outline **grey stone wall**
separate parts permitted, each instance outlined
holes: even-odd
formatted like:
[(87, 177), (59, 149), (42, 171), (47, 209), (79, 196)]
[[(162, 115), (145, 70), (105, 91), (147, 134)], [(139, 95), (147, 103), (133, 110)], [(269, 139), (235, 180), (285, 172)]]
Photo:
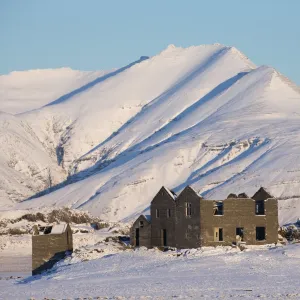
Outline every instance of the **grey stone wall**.
[[(174, 247), (176, 246), (175, 235), (175, 215), (176, 211), (175, 206), (175, 202), (173, 198), (163, 186), (154, 198), (151, 203), (151, 242), (152, 246), (163, 246), (164, 241), (163, 240), (163, 230), (166, 230), (167, 240), (167, 246)], [(156, 216), (156, 209), (159, 213), (159, 217)], [(170, 210), (170, 216), (168, 216), (168, 210)]]
[[(217, 216), (213, 214), (213, 207), (214, 201), (201, 199), (200, 204), (201, 210), (201, 245), (204, 246), (230, 245), (234, 242), (236, 242), (236, 227), (244, 228), (244, 242), (253, 245), (265, 244), (277, 242), (278, 234), (278, 216), (277, 199), (271, 199), (265, 200), (265, 215), (255, 215), (255, 200), (248, 198), (249, 199), (241, 198), (230, 198), (223, 201), (223, 210), (224, 214), (221, 216)], [(256, 241), (256, 227), (265, 227), (266, 231), (266, 239), (261, 241)], [(223, 241), (215, 241), (214, 238), (215, 228), (223, 228)]]
[[(134, 223), (130, 231), (130, 242), (132, 246), (137, 246), (136, 233), (136, 229), (140, 230), (139, 231), (139, 246), (143, 246), (149, 248), (151, 248), (151, 225), (146, 218), (142, 215), (134, 222)], [(139, 222), (143, 222), (143, 224), (141, 227), (141, 223)]]
[[(200, 236), (200, 198), (193, 189), (188, 186), (179, 194), (176, 200), (176, 217), (175, 221), (176, 241), (176, 248), (195, 248), (200, 247), (201, 243)], [(187, 214), (187, 203), (191, 204), (190, 205), (191, 214), (189, 217)]]

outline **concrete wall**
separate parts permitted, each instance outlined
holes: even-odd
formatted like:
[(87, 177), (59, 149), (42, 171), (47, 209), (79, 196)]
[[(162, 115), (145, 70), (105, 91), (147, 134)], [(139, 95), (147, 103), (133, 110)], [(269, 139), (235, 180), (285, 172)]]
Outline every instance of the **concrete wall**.
[[(69, 224), (65, 233), (60, 234), (32, 235), (32, 271), (33, 275), (37, 274), (46, 269), (53, 266), (53, 264), (63, 257), (63, 255), (67, 250), (72, 251), (73, 249), (73, 242), (71, 229), (70, 229)], [(47, 264), (50, 260), (52, 261)]]
[[(152, 246), (163, 246), (163, 237), (162, 230), (166, 229), (167, 239), (167, 246), (174, 247), (176, 246), (175, 235), (175, 212), (176, 214), (175, 206), (175, 202), (173, 198), (163, 186), (154, 198), (151, 203), (151, 242)], [(156, 217), (156, 210), (160, 211), (159, 212), (159, 218)], [(168, 210), (170, 210), (171, 215), (168, 218)]]
[[(223, 210), (224, 214), (221, 216), (217, 216), (213, 215), (213, 207), (214, 201), (201, 199), (200, 204), (201, 210), (200, 215), (201, 213), (201, 242), (202, 246), (230, 245), (234, 242), (236, 242), (236, 228), (240, 227), (244, 228), (244, 242), (254, 245), (265, 244), (277, 242), (278, 222), (278, 214), (277, 199), (271, 199), (265, 200), (265, 215), (255, 215), (255, 200), (242, 198), (230, 198), (223, 201)], [(266, 239), (262, 241), (256, 241), (256, 227), (266, 227)], [(214, 241), (214, 228), (223, 228), (223, 241), (218, 242)]]
[[(237, 241), (236, 234), (236, 228), (243, 228), (244, 235), (242, 240), (248, 244), (257, 245), (277, 242), (278, 234), (278, 208), (277, 199), (273, 198), (262, 188), (253, 196), (256, 200), (264, 202), (265, 215), (255, 215), (255, 200), (251, 198), (246, 198), (246, 194), (241, 194), (239, 198), (228, 198), (223, 201), (223, 215), (214, 215), (214, 205), (217, 201), (203, 199), (191, 188), (188, 185), (175, 200), (163, 186), (151, 203), (151, 224), (140, 231), (140, 246), (145, 245), (146, 247), (163, 246), (163, 242), (162, 231), (165, 229), (167, 233), (167, 246), (182, 248), (195, 248), (203, 246), (231, 245)], [(265, 227), (265, 240), (259, 241), (256, 238), (256, 227)], [(223, 232), (223, 241), (215, 241), (215, 232), (218, 228), (222, 228)], [(132, 245), (135, 245), (134, 229), (138, 226), (139, 218), (134, 224), (131, 231), (131, 237)], [(186, 212), (186, 203), (191, 203), (191, 216), (188, 216)], [(169, 208), (172, 216), (168, 217), (167, 212)], [(159, 212), (159, 217), (155, 217), (157, 208)], [(151, 240), (149, 244), (149, 237)]]
[[(179, 194), (176, 200), (176, 217), (175, 221), (176, 239), (176, 248), (196, 248), (201, 246), (200, 231), (200, 198), (193, 189), (188, 186)], [(187, 216), (186, 211), (186, 203), (191, 203), (191, 216)]]
[[(134, 223), (130, 231), (130, 241), (132, 246), (137, 246), (136, 243), (136, 230), (138, 227), (139, 231), (139, 246), (144, 246), (148, 248), (152, 247), (151, 246), (151, 225), (146, 218), (142, 215), (134, 222)], [(141, 228), (140, 224), (140, 220), (141, 221), (143, 222), (143, 226)]]

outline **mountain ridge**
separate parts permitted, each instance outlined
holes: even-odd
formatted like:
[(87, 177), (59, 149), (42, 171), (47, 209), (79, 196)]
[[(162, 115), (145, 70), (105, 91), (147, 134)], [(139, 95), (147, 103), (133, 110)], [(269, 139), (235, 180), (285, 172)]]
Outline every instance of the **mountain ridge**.
[[(257, 67), (236, 48), (216, 44), (182, 48), (171, 45), (154, 57), (144, 57), (117, 70), (86, 73), (76, 81), (72, 78), (61, 84), (58, 90), (67, 92), (47, 102), (44, 97), (39, 107), (16, 114), (14, 118), (35, 135), (33, 144), (40, 152), (34, 164), (37, 172), (48, 170), (41, 176), (39, 185), (28, 188), (26, 193), (22, 190), (24, 185), (30, 186), (37, 178), (30, 175), (23, 179), (24, 170), (12, 168), (18, 183), (9, 190), (0, 178), (0, 201), (6, 208), (10, 199), (30, 198), (30, 193), (39, 195), (40, 190), (51, 191), (55, 185), (62, 188), (42, 197), (26, 201), (14, 207), (23, 208), (57, 205), (65, 205), (86, 210), (109, 220), (127, 220), (146, 209), (152, 197), (162, 184), (179, 191), (189, 183), (199, 192), (211, 198), (223, 198), (230, 192), (246, 192), (250, 194), (261, 185), (266, 186), (277, 196), (292, 199), (285, 202), (283, 218), (291, 220), (294, 216), (288, 210), (287, 202), (299, 211), (300, 202), (293, 196), (300, 195), (298, 173), (293, 166), (297, 163), (298, 135), (300, 122), (298, 105), (300, 97), (297, 86), (271, 67), (263, 66)], [(27, 165), (33, 164), (28, 150), (29, 158), (21, 157), (22, 164)], [(17, 152), (14, 146), (7, 149), (3, 145), (3, 152)], [(3, 153), (0, 163), (4, 166), (8, 160)], [(281, 159), (280, 153), (284, 153), (285, 159)], [(21, 145), (26, 145), (26, 141), (21, 140)], [(75, 87), (69, 91), (70, 83)], [(10, 100), (8, 96), (3, 102)]]

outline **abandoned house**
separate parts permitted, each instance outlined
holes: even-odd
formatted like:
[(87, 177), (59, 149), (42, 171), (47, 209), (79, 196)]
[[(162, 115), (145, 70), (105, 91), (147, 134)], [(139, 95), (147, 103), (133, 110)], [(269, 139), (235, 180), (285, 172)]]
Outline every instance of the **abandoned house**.
[(229, 245), (243, 243), (254, 245), (259, 245), (273, 243), (277, 242), (278, 234), (278, 208), (277, 199), (271, 196), (264, 188), (260, 188), (251, 198), (244, 193), (238, 195), (234, 194), (230, 194), (225, 200), (220, 201), (208, 200), (201, 197), (189, 186), (188, 186), (177, 196), (163, 186), (153, 199), (151, 203), (150, 212), (149, 216), (141, 215), (134, 223), (130, 231), (131, 242), (132, 246), (159, 247), (194, 248), (206, 246)]
[(67, 251), (73, 251), (73, 243), (72, 232), (69, 224), (64, 223), (50, 226), (41, 227), (35, 226), (33, 227), (32, 246), (32, 275), (38, 274), (45, 270), (50, 268), (57, 262), (61, 259), (65, 257)]

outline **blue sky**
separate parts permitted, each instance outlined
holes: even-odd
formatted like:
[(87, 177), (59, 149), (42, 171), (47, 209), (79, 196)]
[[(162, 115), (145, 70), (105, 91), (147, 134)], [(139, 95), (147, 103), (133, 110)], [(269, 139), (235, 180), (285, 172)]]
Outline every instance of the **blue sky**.
[(55, 68), (64, 66), (84, 70), (96, 70), (120, 67), (144, 55), (155, 55), (170, 44), (178, 46), (187, 46), (213, 43), (217, 42), (236, 47), (247, 55), (254, 63), (271, 65), (300, 85), (300, 0), (205, 0), (153, 0), (149, 1), (113, 0), (72, 0), (46, 1), (0, 0), (0, 35), (1, 39), (0, 56), (0, 73), (5, 74), (11, 71), (41, 68)]

